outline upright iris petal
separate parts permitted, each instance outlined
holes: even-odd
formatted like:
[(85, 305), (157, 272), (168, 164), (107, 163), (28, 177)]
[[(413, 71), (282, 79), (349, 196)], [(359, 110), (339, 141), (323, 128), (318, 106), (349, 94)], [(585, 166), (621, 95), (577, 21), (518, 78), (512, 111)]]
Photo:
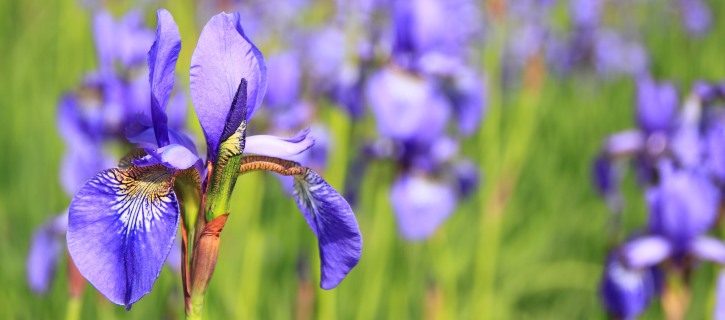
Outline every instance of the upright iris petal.
[(305, 174), (295, 178), (294, 193), (297, 205), (302, 212), (309, 226), (318, 238), (322, 272), (321, 287), (325, 289), (331, 289), (337, 286), (349, 272), (359, 261), (362, 248), (362, 238), (353, 212), (347, 201), (316, 173), (310, 170), (306, 170)]
[(207, 141), (209, 159), (213, 162), (216, 158), (223, 133), (227, 125), (227, 120), (236, 117), (229, 117), (230, 110), (239, 88), (242, 80), (246, 82), (246, 119), (238, 119), (237, 127), (243, 120), (250, 119), (260, 104), (266, 90), (267, 81), (265, 64), (261, 53), (246, 37), (240, 24), (240, 17), (238, 13), (230, 14), (223, 13), (213, 17), (206, 25), (202, 31), (196, 48), (192, 56), (190, 75), (190, 83), (192, 100)]
[(69, 208), (67, 242), (69, 252), (82, 275), (111, 301), (128, 307), (150, 291), (173, 245), (179, 221), (179, 207), (176, 196), (172, 188), (173, 179), (168, 170), (160, 166), (143, 167), (133, 167), (126, 169), (111, 169), (103, 171), (87, 182), (74, 197)]
[(165, 109), (174, 84), (174, 73), (178, 57), (181, 47), (181, 40), (178, 28), (170, 13), (164, 9), (159, 9), (157, 13), (158, 25), (156, 31), (156, 38), (148, 54), (149, 75), (149, 79), (151, 91), (151, 113), (156, 139), (159, 147), (163, 147), (169, 144), (169, 138), (167, 120)]
[(652, 232), (667, 238), (675, 244), (687, 244), (697, 236), (707, 231), (715, 221), (719, 199), (718, 191), (708, 178), (698, 173), (682, 171), (674, 171), (663, 166), (660, 171), (661, 181), (660, 186), (647, 191), (647, 200), (650, 212), (650, 228)]
[(650, 133), (654, 131), (667, 131), (672, 125), (672, 121), (676, 112), (679, 99), (676, 89), (672, 84), (667, 82), (659, 84), (654, 81), (650, 77), (646, 76), (637, 80), (637, 118), (639, 125), (645, 132)]

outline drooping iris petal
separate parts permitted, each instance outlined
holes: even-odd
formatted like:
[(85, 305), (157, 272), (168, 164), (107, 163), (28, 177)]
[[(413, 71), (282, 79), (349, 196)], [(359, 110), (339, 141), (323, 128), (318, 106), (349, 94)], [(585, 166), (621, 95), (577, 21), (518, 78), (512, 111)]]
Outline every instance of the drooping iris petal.
[(147, 150), (148, 155), (132, 161), (135, 165), (143, 167), (161, 164), (170, 169), (182, 170), (192, 167), (200, 158), (193, 152), (181, 145), (177, 144), (171, 144), (164, 147), (152, 150)]
[(725, 266), (725, 244), (721, 241), (717, 239), (709, 237), (704, 236), (696, 239), (691, 243), (690, 251), (699, 259), (704, 260), (715, 262)]
[(105, 296), (111, 301), (128, 307), (150, 291), (173, 244), (179, 220), (179, 208), (176, 196), (172, 188), (173, 178), (167, 169), (161, 166), (153, 166), (144, 168), (114, 169), (104, 170), (88, 181), (72, 200), (69, 210), (67, 242), (69, 252), (81, 274)]
[(293, 159), (293, 157), (309, 149), (314, 145), (315, 141), (313, 138), (308, 136), (309, 129), (298, 132), (295, 136), (286, 139), (270, 135), (256, 135), (247, 137), (244, 152), (250, 154), (255, 154), (286, 159)]
[(67, 212), (60, 215), (49, 220), (34, 232), (27, 260), (27, 280), (32, 291), (39, 294), (47, 292), (54, 276), (63, 247), (62, 238), (67, 228)]
[(266, 90), (267, 78), (264, 60), (261, 53), (244, 34), (240, 22), (240, 17), (238, 13), (230, 14), (222, 13), (213, 17), (202, 30), (197, 46), (192, 56), (190, 74), (190, 88), (192, 101), (206, 138), (208, 149), (208, 153), (212, 159), (216, 157), (221, 138), (227, 124), (227, 119), (231, 118), (238, 119), (237, 127), (244, 119), (228, 116), (242, 79), (246, 80), (246, 120), (250, 119), (261, 102)]
[(646, 268), (657, 264), (665, 259), (671, 254), (673, 249), (670, 243), (665, 238), (656, 236), (650, 236), (633, 240), (625, 245), (622, 250), (622, 254), (628, 266), (635, 268)]
[(424, 177), (404, 175), (395, 182), (391, 190), (391, 202), (397, 218), (399, 228), (403, 236), (410, 240), (422, 240), (430, 236), (452, 213), (456, 203), (456, 195), (454, 186), (430, 180)]
[(322, 289), (331, 289), (337, 286), (349, 272), (359, 261), (362, 248), (362, 237), (352, 209), (343, 197), (316, 173), (308, 169), (303, 176), (295, 177), (294, 188), (294, 197), (309, 226), (318, 238), (322, 272), (321, 285)]
[(151, 91), (151, 114), (157, 142), (159, 147), (163, 147), (169, 144), (167, 116), (165, 110), (169, 98), (174, 84), (174, 73), (181, 45), (181, 40), (178, 28), (171, 14), (166, 9), (159, 9), (157, 12), (158, 25), (156, 31), (156, 38), (148, 54), (149, 80)]
[(644, 311), (653, 297), (657, 294), (657, 273), (655, 269), (629, 269), (615, 258), (610, 258), (605, 268), (600, 285), (600, 296), (605, 307), (610, 315), (617, 318), (626, 319), (632, 319), (636, 317)]

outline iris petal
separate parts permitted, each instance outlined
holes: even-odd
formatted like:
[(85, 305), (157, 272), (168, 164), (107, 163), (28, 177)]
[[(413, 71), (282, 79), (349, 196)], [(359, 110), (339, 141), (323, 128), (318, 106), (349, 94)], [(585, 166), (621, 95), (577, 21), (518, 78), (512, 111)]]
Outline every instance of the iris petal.
[(158, 25), (156, 31), (156, 38), (148, 54), (149, 78), (151, 93), (151, 111), (156, 138), (158, 146), (162, 147), (169, 144), (167, 117), (165, 110), (169, 98), (174, 84), (174, 72), (181, 46), (181, 40), (178, 28), (171, 14), (166, 9), (159, 9), (157, 12)]
[(322, 289), (331, 289), (337, 286), (342, 280), (359, 261), (362, 248), (362, 237), (352, 209), (342, 196), (315, 172), (309, 170), (302, 176), (295, 177), (294, 190), (294, 197), (308, 224), (318, 238), (322, 272), (321, 285)]
[(189, 168), (199, 161), (199, 157), (182, 145), (175, 144), (171, 144), (164, 147), (153, 150), (147, 150), (148, 155), (136, 160), (131, 161), (136, 165), (142, 167), (154, 165), (162, 164), (168, 168), (182, 170)]
[(309, 149), (315, 144), (315, 140), (311, 137), (308, 137), (309, 129), (301, 131), (291, 138), (286, 139), (270, 135), (258, 135), (247, 137), (244, 151), (245, 153), (262, 155), (290, 160), (297, 160), (292, 158)]
[(64, 213), (46, 222), (34, 232), (27, 260), (27, 278), (31, 289), (36, 293), (41, 294), (47, 292), (55, 273), (62, 249), (62, 237), (66, 232), (68, 215)]
[(711, 261), (721, 264), (725, 264), (725, 244), (721, 241), (717, 239), (705, 236), (696, 238), (691, 245), (691, 250), (699, 259)]
[(176, 196), (172, 189), (173, 178), (166, 168), (159, 166), (104, 170), (87, 182), (72, 200), (69, 211), (67, 241), (69, 253), (83, 276), (111, 301), (128, 307), (150, 291), (173, 244), (179, 221), (179, 208)]
[(397, 180), (391, 190), (391, 200), (402, 235), (409, 240), (422, 240), (430, 236), (448, 218), (455, 208), (456, 196), (454, 186), (436, 182), (422, 177), (410, 176), (406, 175)]
[(668, 241), (665, 238), (656, 236), (650, 236), (634, 240), (628, 243), (623, 247), (622, 254), (629, 267), (636, 268), (646, 268), (657, 264), (662, 261), (670, 255), (673, 249)]
[(261, 102), (266, 90), (266, 67), (261, 53), (245, 35), (240, 24), (240, 17), (238, 13), (230, 14), (222, 13), (213, 17), (202, 30), (197, 46), (192, 56), (190, 74), (190, 88), (192, 101), (207, 141), (209, 158), (213, 161), (217, 155), (221, 137), (225, 127), (227, 119), (243, 120), (236, 117), (228, 117), (232, 103), (237, 93), (241, 80), (245, 79), (247, 83), (246, 104), (247, 114), (245, 119), (250, 119)]

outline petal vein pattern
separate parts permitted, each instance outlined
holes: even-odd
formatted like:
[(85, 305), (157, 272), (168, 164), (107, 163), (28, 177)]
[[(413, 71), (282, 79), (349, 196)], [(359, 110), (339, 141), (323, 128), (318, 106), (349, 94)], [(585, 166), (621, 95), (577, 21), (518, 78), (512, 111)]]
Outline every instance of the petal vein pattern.
[(127, 169), (111, 169), (102, 171), (84, 185), (71, 202), (67, 239), (69, 251), (80, 272), (105, 296), (114, 303), (130, 306), (150, 291), (172, 247), (179, 221), (179, 208), (176, 196), (173, 191), (173, 176), (165, 167), (157, 165), (146, 167), (131, 167)]
[(316, 173), (308, 169), (305, 174), (295, 177), (294, 194), (298, 207), (302, 212), (309, 226), (318, 238), (322, 272), (321, 285), (322, 289), (331, 289), (337, 286), (359, 261), (362, 248), (362, 237), (354, 214), (350, 206), (344, 198)]

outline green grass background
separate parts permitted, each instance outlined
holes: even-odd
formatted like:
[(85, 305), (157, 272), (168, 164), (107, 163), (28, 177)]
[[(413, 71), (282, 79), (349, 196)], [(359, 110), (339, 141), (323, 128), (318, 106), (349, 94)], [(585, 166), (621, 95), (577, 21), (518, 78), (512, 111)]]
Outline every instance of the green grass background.
[[(342, 284), (332, 292), (317, 289), (319, 266), (315, 239), (290, 198), (286, 197), (273, 176), (255, 173), (241, 177), (236, 188), (230, 218), (223, 234), (219, 262), (211, 284), (204, 312), (207, 319), (238, 318), (404, 319), (409, 318), (491, 319), (547, 319), (604, 318), (596, 290), (607, 245), (608, 211), (590, 186), (589, 165), (604, 135), (633, 126), (633, 82), (625, 78), (605, 82), (586, 75), (545, 81), (538, 99), (518, 90), (503, 96), (494, 80), (501, 63), (494, 44), (481, 53), (492, 86), (490, 112), (479, 134), (464, 142), (463, 153), (479, 163), (484, 173), (484, 184), (476, 196), (460, 205), (447, 223), (426, 243), (408, 243), (399, 239), (387, 195), (394, 167), (380, 162), (367, 173), (356, 212), (364, 239), (363, 259)], [(61, 93), (76, 86), (84, 73), (96, 67), (88, 11), (72, 0), (0, 1), (0, 250), (0, 317), (7, 319), (53, 319), (65, 317), (67, 305), (67, 286), (64, 266), (47, 296), (32, 295), (25, 281), (25, 261), (32, 230), (47, 218), (65, 209), (69, 202), (58, 181), (58, 169), (64, 146), (55, 127), (56, 104)], [(695, 79), (725, 79), (725, 25), (719, 18), (725, 17), (725, 4), (711, 1), (715, 17), (713, 31), (702, 39), (688, 39), (676, 20), (662, 21), (646, 9), (638, 13), (645, 22), (642, 32), (652, 57), (652, 72), (656, 77), (671, 79), (687, 90)], [(165, 268), (152, 291), (129, 311), (109, 303), (89, 285), (84, 292), (80, 314), (83, 319), (176, 318), (184, 316), (179, 276)], [(374, 127), (370, 119), (354, 125), (336, 108), (323, 108), (319, 117), (332, 128), (335, 139), (326, 179), (339, 190), (343, 187), (345, 167), (362, 132), (369, 136)], [(178, 85), (188, 87), (188, 64), (200, 30), (191, 0), (161, 3), (173, 13), (182, 33), (183, 47), (177, 70), (183, 80)], [(705, 266), (698, 270), (689, 318), (709, 317), (713, 304), (712, 288), (716, 267)], [(629, 231), (642, 224), (645, 218), (641, 194), (630, 177), (624, 185), (627, 202), (623, 223)], [(653, 304), (644, 317), (661, 318), (658, 304)], [(296, 271), (299, 259), (309, 262), (306, 273)], [(310, 309), (300, 308), (300, 292), (309, 299)], [(146, 10), (149, 24), (154, 25), (152, 10)]]

